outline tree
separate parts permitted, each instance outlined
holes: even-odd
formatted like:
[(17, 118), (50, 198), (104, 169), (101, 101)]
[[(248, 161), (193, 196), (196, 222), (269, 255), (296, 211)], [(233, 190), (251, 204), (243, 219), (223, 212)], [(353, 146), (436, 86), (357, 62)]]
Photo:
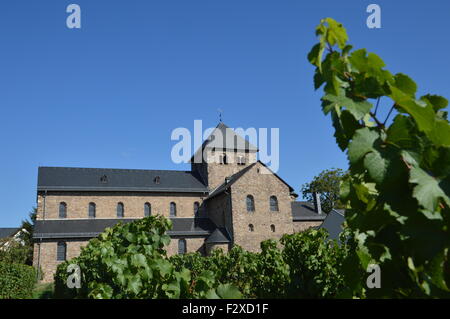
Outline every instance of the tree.
[(325, 213), (329, 213), (333, 208), (343, 208), (342, 204), (339, 202), (340, 184), (345, 174), (342, 169), (335, 169), (331, 169), (322, 171), (318, 176), (315, 176), (311, 182), (303, 184), (301, 191), (302, 191), (303, 198), (309, 201), (313, 201), (313, 193), (319, 193), (320, 195), (321, 205), (322, 209)]
[[(347, 239), (352, 251), (344, 268), (348, 289), (343, 296), (400, 298), (405, 297), (450, 297), (450, 126), (445, 109), (449, 102), (443, 97), (429, 94), (417, 97), (417, 85), (410, 77), (401, 73), (393, 74), (385, 69), (385, 64), (379, 56), (364, 49), (354, 50), (348, 43), (347, 32), (341, 24), (330, 18), (321, 21), (316, 30), (319, 41), (308, 55), (308, 60), (315, 66), (314, 85), (317, 90), (323, 86), (322, 109), (325, 115), (331, 115), (336, 141), (342, 151), (346, 151), (349, 162), (349, 172), (341, 186), (341, 199), (346, 206), (345, 221), (352, 235)], [(368, 271), (374, 263), (381, 271), (381, 288), (372, 288), (367, 285)], [(385, 110), (387, 115), (382, 119), (379, 112), (381, 98), (391, 106)], [(389, 117), (394, 114), (395, 118), (389, 123)]]
[(25, 262), (28, 265), (32, 265), (33, 259), (33, 234), (34, 226), (37, 216), (37, 211), (36, 207), (32, 207), (31, 211), (29, 213), (29, 219), (22, 220), (21, 229), (24, 229), (20, 235), (20, 239), (23, 241), (23, 245), (28, 248), (28, 255)]

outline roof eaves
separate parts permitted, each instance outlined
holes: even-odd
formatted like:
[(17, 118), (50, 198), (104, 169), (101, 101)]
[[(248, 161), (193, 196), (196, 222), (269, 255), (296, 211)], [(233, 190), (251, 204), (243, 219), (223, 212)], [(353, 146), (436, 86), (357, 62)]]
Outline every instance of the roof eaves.
[(322, 221), (327, 217), (325, 216), (297, 216), (293, 217), (293, 219), (294, 222), (299, 221)]
[(255, 165), (257, 163), (252, 163), (252, 164), (248, 166), (242, 170), (229, 177), (229, 182), (225, 183), (222, 184), (213, 191), (205, 200), (207, 200), (215, 197), (221, 194), (225, 191), (229, 189), (229, 187), (233, 184)]
[(131, 191), (160, 192), (169, 192), (192, 193), (204, 193), (209, 191), (205, 188), (157, 188), (135, 187), (86, 187), (82, 186), (78, 187), (68, 186), (38, 186), (37, 189), (39, 191)]

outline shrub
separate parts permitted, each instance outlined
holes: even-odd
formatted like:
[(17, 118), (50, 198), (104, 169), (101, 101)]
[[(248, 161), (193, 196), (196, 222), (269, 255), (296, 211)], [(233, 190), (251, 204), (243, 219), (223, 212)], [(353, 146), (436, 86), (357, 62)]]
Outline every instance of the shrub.
[(282, 253), (284, 261), (291, 267), (289, 287), (286, 288), (287, 297), (298, 298), (326, 298), (335, 297), (345, 286), (342, 271), (343, 264), (348, 254), (348, 247), (344, 244), (338, 245), (337, 241), (328, 240), (328, 232), (324, 229), (310, 229), (306, 231), (282, 236), (281, 243), (285, 246)]
[(21, 264), (0, 262), (0, 299), (17, 299), (30, 298), (32, 295), (34, 286), (36, 282), (36, 274), (34, 268), (30, 266)]
[(169, 259), (177, 269), (186, 268), (190, 270), (194, 280), (199, 273), (205, 269), (214, 273), (218, 281), (225, 283), (230, 283), (237, 287), (246, 298), (310, 298), (333, 297), (344, 287), (343, 276), (341, 272), (343, 262), (348, 253), (348, 247), (344, 243), (340, 246), (334, 241), (329, 241), (327, 231), (323, 229), (319, 230), (310, 229), (304, 232), (284, 236), (279, 243), (273, 239), (261, 242), (261, 253), (247, 252), (238, 246), (234, 246), (227, 255), (220, 250), (213, 252), (211, 256), (203, 257), (197, 253), (173, 256)]
[[(229, 285), (222, 285), (210, 270), (199, 273), (195, 281), (191, 279), (191, 272), (182, 266), (177, 268), (168, 260), (164, 246), (169, 245), (170, 239), (165, 233), (171, 228), (171, 221), (161, 216), (151, 216), (125, 225), (120, 223), (113, 227), (105, 230), (98, 238), (91, 240), (87, 246), (82, 249), (80, 256), (59, 266), (55, 275), (55, 289), (56, 297), (99, 298), (117, 299), (124, 298), (240, 298), (240, 293), (236, 288)], [(67, 266), (73, 263), (77, 264), (81, 270), (81, 288), (71, 290), (66, 287), (67, 273)]]
[(10, 263), (25, 264), (29, 258), (32, 251), (32, 246), (24, 246), (13, 240), (9, 240), (0, 250), (0, 262), (6, 263)]

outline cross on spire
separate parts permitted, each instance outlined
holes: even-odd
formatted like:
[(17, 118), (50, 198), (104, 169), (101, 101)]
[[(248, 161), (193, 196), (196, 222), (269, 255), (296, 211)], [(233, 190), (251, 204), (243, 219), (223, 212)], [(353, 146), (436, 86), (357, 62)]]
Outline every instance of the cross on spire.
[(219, 121), (222, 122), (222, 118), (223, 110), (219, 108), (217, 110), (219, 113)]

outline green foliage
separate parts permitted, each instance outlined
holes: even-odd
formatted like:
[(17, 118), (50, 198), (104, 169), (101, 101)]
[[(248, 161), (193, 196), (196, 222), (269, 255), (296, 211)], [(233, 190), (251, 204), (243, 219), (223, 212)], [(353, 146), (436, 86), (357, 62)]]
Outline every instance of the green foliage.
[(285, 235), (280, 242), (268, 240), (261, 243), (261, 253), (248, 252), (238, 246), (234, 246), (227, 255), (220, 250), (214, 251), (210, 257), (203, 257), (197, 253), (173, 256), (169, 259), (177, 269), (186, 268), (190, 269), (195, 281), (202, 268), (214, 273), (220, 282), (227, 282), (238, 288), (245, 298), (327, 298), (334, 297), (343, 286), (342, 264), (347, 254), (347, 245), (338, 246), (335, 242), (327, 240), (328, 235), (325, 229), (317, 230), (311, 229), (304, 232), (291, 235)]
[(313, 201), (313, 193), (315, 192), (320, 194), (321, 205), (322, 209), (325, 213), (329, 213), (333, 208), (342, 208), (342, 204), (339, 202), (340, 194), (340, 184), (345, 174), (342, 169), (331, 169), (322, 171), (319, 175), (314, 177), (312, 181), (303, 185), (301, 191), (304, 198), (309, 201)]
[(7, 240), (2, 244), (0, 251), (0, 262), (5, 263), (10, 263), (25, 264), (28, 260), (31, 254), (32, 246), (22, 245), (14, 240)]
[(14, 263), (8, 263), (0, 262), (0, 299), (18, 299), (31, 298), (36, 280), (36, 274), (34, 268), (30, 266)]
[[(125, 224), (120, 223), (112, 228), (106, 229), (98, 238), (91, 240), (87, 246), (83, 248), (80, 256), (58, 266), (55, 276), (55, 297), (60, 298), (87, 298), (110, 299), (135, 298), (240, 298), (240, 293), (236, 288), (230, 285), (222, 284), (216, 280), (214, 273), (205, 271), (199, 273), (195, 281), (191, 279), (191, 272), (187, 269), (180, 266), (177, 270), (168, 259), (164, 247), (169, 244), (170, 239), (166, 232), (171, 228), (171, 221), (161, 216), (151, 216), (134, 222)], [(81, 289), (67, 289), (67, 268), (69, 264), (77, 264), (81, 270)]]
[[(78, 257), (60, 264), (55, 275), (55, 298), (216, 298), (300, 298), (333, 297), (342, 285), (341, 264), (347, 253), (346, 245), (339, 246), (327, 239), (328, 233), (324, 230), (309, 230), (303, 233), (291, 235), (285, 235), (281, 241), (268, 240), (261, 243), (261, 253), (247, 252), (237, 245), (226, 253), (219, 249), (213, 251), (209, 257), (203, 257), (198, 253), (192, 253), (167, 257), (164, 248), (169, 242), (166, 232), (170, 227), (170, 221), (160, 216), (156, 217), (151, 216), (125, 225), (120, 224), (111, 229), (107, 229), (96, 239), (91, 240)], [(69, 264), (77, 264), (81, 270), (81, 288), (67, 288), (68, 270)]]
[(348, 254), (348, 248), (345, 244), (339, 245), (336, 241), (328, 240), (328, 232), (324, 229), (311, 229), (304, 232), (284, 235), (280, 242), (285, 246), (282, 253), (285, 261), (290, 267), (290, 286), (287, 294), (297, 298), (331, 298), (336, 296), (345, 287), (344, 278), (342, 271), (344, 261)]
[(34, 226), (37, 216), (37, 211), (36, 207), (33, 207), (29, 213), (29, 218), (22, 221), (21, 229), (26, 230), (21, 232), (19, 237), (23, 242), (24, 246), (26, 246), (30, 248), (28, 252), (28, 254), (27, 258), (24, 262), (28, 265), (32, 265), (33, 263), (33, 238), (32, 240)]
[[(346, 220), (352, 232), (348, 242), (353, 251), (345, 263), (346, 282), (349, 286), (344, 295), (362, 297), (450, 297), (450, 127), (445, 109), (448, 103), (445, 98), (433, 95), (416, 96), (417, 84), (405, 74), (391, 74), (380, 57), (363, 49), (352, 51), (346, 32), (342, 25), (330, 18), (322, 20), (316, 31), (320, 42), (312, 48), (307, 58), (316, 68), (314, 78), (315, 88), (323, 87), (322, 107), (325, 114), (331, 114), (337, 143), (342, 150), (347, 152), (350, 170), (341, 187), (341, 200), (347, 205)], [(382, 280), (380, 289), (366, 289), (367, 268), (368, 264), (378, 264), (381, 270)], [(386, 118), (381, 120), (377, 113), (380, 99), (391, 100), (392, 105)], [(386, 125), (392, 112), (397, 114), (390, 125)]]
[(53, 299), (54, 295), (54, 284), (52, 283), (37, 283), (33, 291), (33, 295), (32, 298), (35, 299)]

